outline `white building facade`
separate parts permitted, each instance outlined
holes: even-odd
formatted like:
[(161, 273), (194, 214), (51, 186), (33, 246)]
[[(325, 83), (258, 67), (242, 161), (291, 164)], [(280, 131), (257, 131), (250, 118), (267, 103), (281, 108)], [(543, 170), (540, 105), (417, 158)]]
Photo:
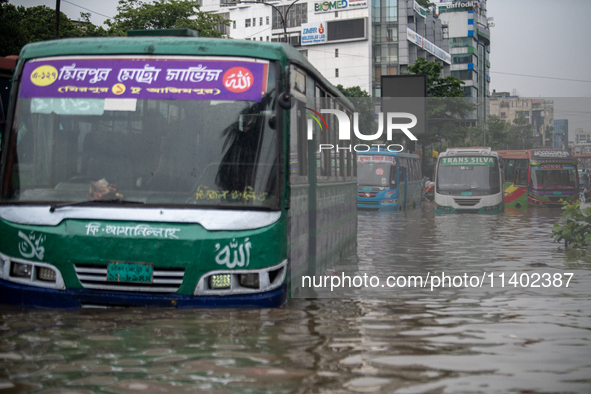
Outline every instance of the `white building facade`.
[[(444, 67), (443, 75), (450, 75), (451, 56), (448, 52), (448, 43), (442, 23), (430, 12), (422, 7), (414, 0), (351, 0), (317, 1), (312, 0), (282, 1), (269, 0), (263, 3), (254, 1), (232, 2), (225, 0), (202, 0), (201, 11), (218, 13), (231, 21), (230, 26), (224, 29), (229, 38), (265, 42), (290, 42), (334, 85), (340, 84), (346, 87), (358, 86), (377, 98), (381, 96), (381, 75), (401, 75), (419, 56), (431, 61), (439, 61)], [(283, 22), (285, 16), (285, 28)]]
[[(226, 31), (230, 38), (264, 42), (286, 42), (285, 37), (294, 46), (334, 85), (340, 84), (345, 87), (358, 86), (367, 91), (371, 91), (371, 74), (370, 15), (369, 0), (311, 1), (276, 1), (237, 3), (224, 3), (225, 0), (203, 0), (201, 11), (217, 13), (232, 21)], [(281, 22), (288, 8), (285, 28)]]

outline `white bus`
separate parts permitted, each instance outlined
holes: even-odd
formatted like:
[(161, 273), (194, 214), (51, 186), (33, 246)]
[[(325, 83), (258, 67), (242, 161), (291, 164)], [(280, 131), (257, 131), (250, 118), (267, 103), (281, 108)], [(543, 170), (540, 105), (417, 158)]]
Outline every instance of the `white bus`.
[(448, 149), (439, 155), (436, 171), (435, 202), (435, 213), (495, 213), (504, 211), (503, 187), (501, 165), (501, 156), (496, 152), (492, 152), (490, 148), (458, 148)]

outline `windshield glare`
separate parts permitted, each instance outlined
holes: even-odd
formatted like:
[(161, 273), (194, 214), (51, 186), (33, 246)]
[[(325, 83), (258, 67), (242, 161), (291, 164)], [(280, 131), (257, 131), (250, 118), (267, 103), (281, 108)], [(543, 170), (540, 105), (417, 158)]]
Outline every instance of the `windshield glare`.
[[(459, 194), (465, 192), (470, 192), (475, 195), (480, 195), (495, 194), (500, 192), (500, 182), (498, 162), (496, 158), (492, 158), (485, 164), (463, 165), (443, 165), (439, 164), (437, 174), (436, 186), (438, 192), (445, 192), (451, 194)], [(457, 159), (461, 161), (462, 157)]]
[(392, 165), (391, 163), (358, 163), (358, 182), (359, 186), (370, 186), (381, 187), (396, 188), (397, 179), (396, 178), (397, 173), (396, 169), (396, 165)]
[(530, 186), (536, 190), (560, 190), (573, 189), (577, 188), (576, 181), (576, 171), (574, 168), (560, 165), (561, 168), (551, 169), (544, 169), (539, 166), (531, 167)]
[(103, 99), (26, 98), (18, 100), (2, 196), (3, 202), (76, 202), (88, 200), (117, 199), (155, 204), (257, 207), (279, 209), (280, 183), (279, 123), (275, 118), (275, 68), (270, 64), (266, 95), (259, 101), (173, 100), (139, 99), (133, 108), (114, 108), (108, 111)]

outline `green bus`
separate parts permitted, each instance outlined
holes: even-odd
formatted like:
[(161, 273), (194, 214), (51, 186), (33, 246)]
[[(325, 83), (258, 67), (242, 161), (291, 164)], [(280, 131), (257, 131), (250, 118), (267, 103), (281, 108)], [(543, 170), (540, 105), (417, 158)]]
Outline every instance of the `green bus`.
[(0, 219), (0, 297), (3, 303), (45, 307), (130, 306), (276, 307), (284, 304), (290, 291), (297, 291), (297, 277), (323, 271), (344, 253), (355, 250), (357, 230), (355, 152), (341, 151), (336, 162), (315, 152), (319, 141), (334, 141), (335, 136), (306, 131), (306, 109), (328, 99), (333, 108), (352, 113), (352, 105), (296, 49), (288, 45), (195, 37), (158, 32), (159, 36), (133, 36), (113, 38), (64, 39), (30, 44), (23, 48), (15, 72), (6, 132), (2, 137)]

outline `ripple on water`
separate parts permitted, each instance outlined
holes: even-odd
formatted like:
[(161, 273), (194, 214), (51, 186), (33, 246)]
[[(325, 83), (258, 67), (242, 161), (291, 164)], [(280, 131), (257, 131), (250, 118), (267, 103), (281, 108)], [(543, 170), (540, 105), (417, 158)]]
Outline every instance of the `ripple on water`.
[(475, 274), (486, 272), (574, 272), (572, 287), (557, 289), (480, 288), (472, 289), (448, 288), (440, 290), (397, 288), (384, 292), (367, 292), (363, 289), (350, 289), (331, 299), (291, 299), (285, 308), (266, 310), (190, 310), (135, 308), (116, 310), (54, 311), (0, 309), (0, 388), (1, 392), (82, 393), (100, 392), (119, 393), (152, 392), (168, 393), (229, 392), (394, 392), (398, 393), (591, 392), (590, 340), (591, 256), (581, 251), (563, 251), (548, 236), (561, 211), (534, 210), (489, 216), (467, 215), (434, 216), (432, 205), (406, 213), (360, 213), (359, 218), (358, 258), (346, 258), (330, 267), (332, 272), (377, 275)]

